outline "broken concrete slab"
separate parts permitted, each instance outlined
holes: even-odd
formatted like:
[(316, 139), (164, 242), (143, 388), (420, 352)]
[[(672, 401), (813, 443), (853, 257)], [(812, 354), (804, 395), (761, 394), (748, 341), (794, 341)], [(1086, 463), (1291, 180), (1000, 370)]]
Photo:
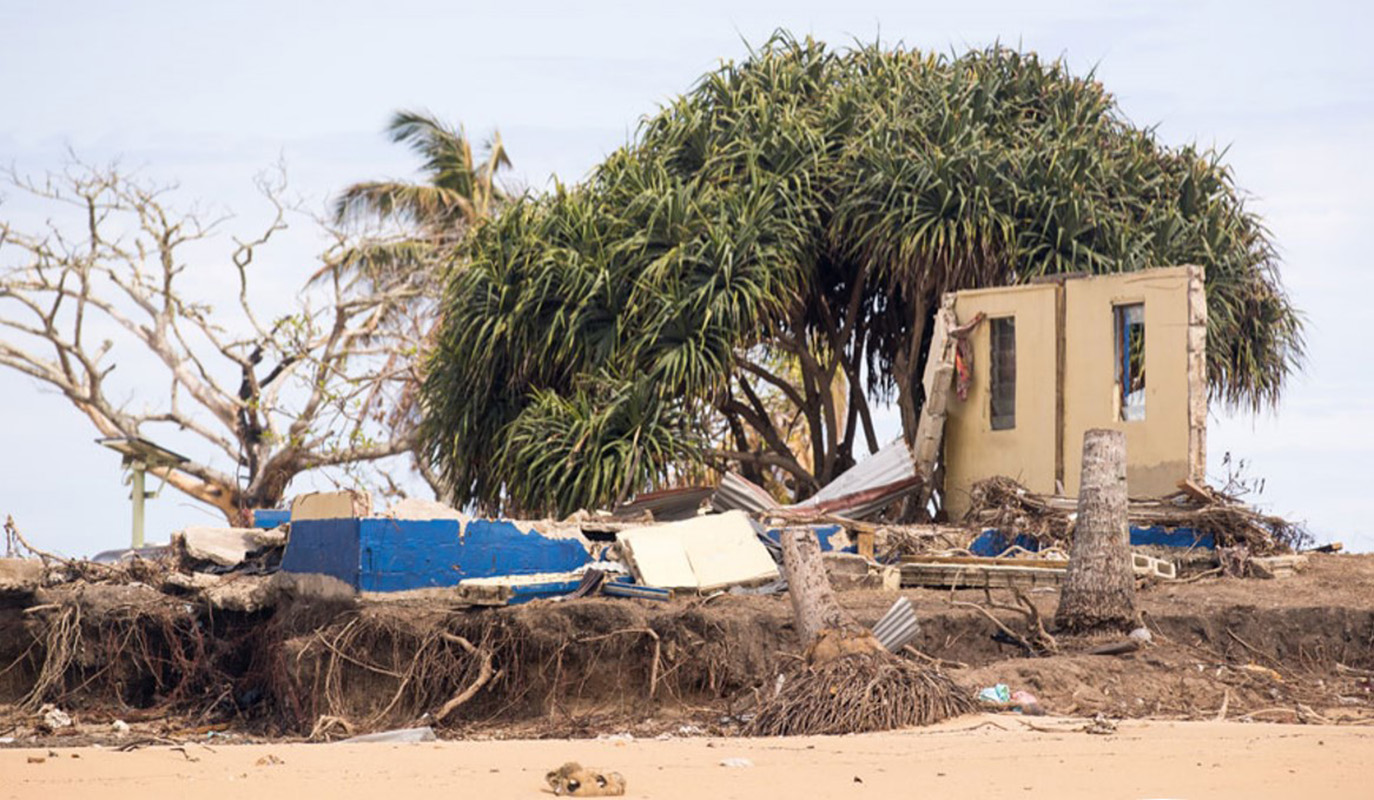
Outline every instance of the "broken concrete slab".
[(345, 490), (341, 491), (308, 493), (293, 498), (291, 509), (291, 521), (359, 518), (370, 516), (372, 512), (372, 499), (370, 494), (364, 491)]
[(40, 559), (10, 558), (0, 558), (0, 591), (31, 591), (41, 585), (44, 573), (44, 565)]
[(0, 598), (12, 598), (22, 601), (32, 596), (42, 585), (45, 572), (43, 562), (39, 559), (0, 558)]
[(1266, 579), (1274, 579), (1290, 577), (1307, 567), (1308, 557), (1305, 555), (1285, 555), (1280, 556), (1252, 557), (1249, 561), (1251, 573), (1256, 577)]
[(163, 577), (163, 587), (198, 594), (215, 610), (250, 613), (274, 607), (278, 596), (271, 577), (239, 574), (233, 575), (219, 575), (196, 572), (188, 573), (172, 572)]
[(622, 531), (617, 534), (617, 541), (637, 580), (645, 585), (671, 589), (688, 589), (711, 591), (735, 585), (755, 585), (775, 580), (780, 576), (775, 563), (759, 539), (745, 512), (732, 511), (727, 513), (701, 516), (688, 520)]
[(566, 595), (577, 588), (584, 574), (581, 570), (567, 572), (496, 576), (466, 579), (459, 582), (457, 592), (460, 599), (475, 605), (499, 605), (516, 604), (535, 599), (561, 596)]
[(900, 568), (879, 565), (860, 555), (840, 552), (824, 552), (822, 557), (832, 589), (838, 591), (873, 590), (895, 590), (900, 588), (901, 577)]
[(275, 606), (276, 595), (272, 590), (271, 577), (239, 574), (231, 576), (221, 576), (221, 581), (204, 592), (205, 599), (215, 610), (243, 613), (252, 613)]
[(276, 529), (270, 530), (255, 528), (223, 528), (192, 526), (172, 535), (173, 546), (180, 549), (186, 556), (195, 561), (207, 562), (225, 567), (233, 567), (243, 562), (250, 553), (264, 548), (284, 546), (286, 539), (285, 534)]

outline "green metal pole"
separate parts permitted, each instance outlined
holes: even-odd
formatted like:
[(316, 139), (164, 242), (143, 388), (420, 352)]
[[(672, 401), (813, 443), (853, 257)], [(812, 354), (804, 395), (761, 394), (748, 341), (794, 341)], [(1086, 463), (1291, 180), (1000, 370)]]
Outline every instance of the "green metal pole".
[(132, 498), (133, 502), (132, 539), (132, 547), (136, 550), (142, 548), (144, 543), (144, 521), (145, 479), (144, 464), (135, 461), (132, 465)]

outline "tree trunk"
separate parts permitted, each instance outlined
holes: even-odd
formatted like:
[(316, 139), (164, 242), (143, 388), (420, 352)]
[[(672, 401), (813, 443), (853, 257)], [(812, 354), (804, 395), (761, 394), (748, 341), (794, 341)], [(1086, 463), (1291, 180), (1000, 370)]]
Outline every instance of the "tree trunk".
[(809, 663), (822, 663), (846, 654), (886, 652), (870, 631), (852, 620), (839, 606), (829, 582), (816, 535), (810, 527), (784, 529), (781, 539), (788, 590), (799, 634)]
[(1130, 630), (1138, 625), (1134, 577), (1130, 560), (1127, 508), (1126, 449), (1124, 432), (1094, 428), (1085, 432), (1078, 509), (1067, 573), (1055, 618), (1057, 627), (1074, 632), (1109, 630)]

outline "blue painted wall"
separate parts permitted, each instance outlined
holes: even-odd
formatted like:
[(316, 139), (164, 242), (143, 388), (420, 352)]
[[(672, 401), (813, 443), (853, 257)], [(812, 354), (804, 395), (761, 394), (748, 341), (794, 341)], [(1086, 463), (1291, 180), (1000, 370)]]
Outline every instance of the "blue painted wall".
[(345, 581), (356, 588), (358, 584), (360, 546), (357, 519), (301, 520), (292, 524), (287, 546), (284, 553), (281, 569), (288, 572), (319, 573), (330, 575)]
[(364, 591), (391, 591), (455, 585), (464, 578), (571, 571), (589, 562), (589, 555), (580, 540), (552, 538), (521, 529), (507, 521), (472, 520), (463, 528), (457, 520), (396, 520), (385, 518), (294, 521), (282, 566), (285, 571), (323, 573), (337, 577)]

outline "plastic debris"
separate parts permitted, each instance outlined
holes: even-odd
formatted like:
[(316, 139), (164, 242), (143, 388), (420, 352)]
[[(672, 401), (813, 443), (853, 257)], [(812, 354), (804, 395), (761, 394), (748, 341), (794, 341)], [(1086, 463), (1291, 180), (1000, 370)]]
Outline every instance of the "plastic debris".
[(120, 737), (129, 733), (130, 727), (128, 723), (118, 719), (111, 723), (111, 731)]
[(720, 761), (720, 766), (730, 768), (745, 768), (754, 766), (752, 762), (749, 758), (736, 757), (724, 759)]
[(46, 704), (40, 710), (42, 717), (41, 726), (50, 731), (54, 731), (71, 726), (73, 723), (71, 716), (54, 705)]
[(600, 741), (623, 742), (632, 742), (635, 738), (633, 734), (626, 732), (611, 734), (601, 734), (596, 737)]
[(1010, 701), (1013, 705), (1013, 709), (1023, 714), (1033, 716), (1042, 716), (1046, 713), (1042, 706), (1038, 703), (1038, 698), (1029, 692), (1023, 691), (1016, 691), (1011, 696)]
[(400, 729), (357, 736), (342, 740), (338, 743), (369, 743), (373, 742), (392, 743), (434, 742), (437, 738), (432, 727), (425, 726), (417, 728)]
[(1005, 684), (998, 683), (995, 686), (983, 688), (978, 695), (978, 699), (983, 702), (1000, 705), (1008, 704), (1011, 700), (1011, 693), (1009, 687)]

